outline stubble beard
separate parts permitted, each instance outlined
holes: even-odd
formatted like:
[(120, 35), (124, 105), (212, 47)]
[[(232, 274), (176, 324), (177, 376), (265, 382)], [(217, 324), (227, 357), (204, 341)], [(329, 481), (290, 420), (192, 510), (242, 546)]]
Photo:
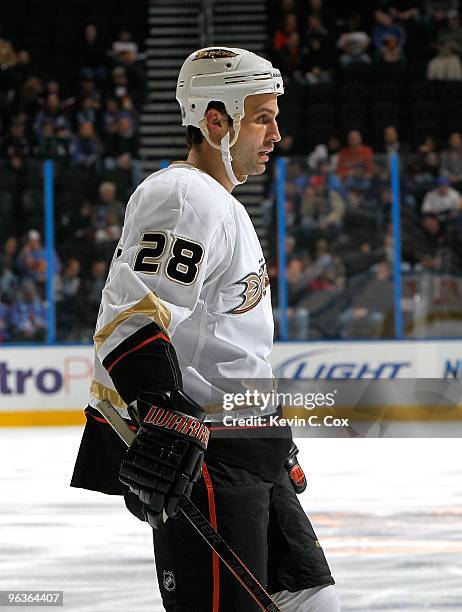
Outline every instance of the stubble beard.
[[(243, 176), (262, 175), (266, 170), (266, 163), (259, 160), (259, 155), (258, 151), (241, 151), (237, 150), (235, 158), (237, 163), (233, 164), (233, 170), (236, 175)], [(233, 158), (235, 156), (231, 153)]]

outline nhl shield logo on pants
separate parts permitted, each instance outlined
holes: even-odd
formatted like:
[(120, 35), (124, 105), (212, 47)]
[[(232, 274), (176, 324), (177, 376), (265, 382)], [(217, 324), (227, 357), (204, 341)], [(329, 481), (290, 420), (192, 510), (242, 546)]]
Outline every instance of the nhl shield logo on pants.
[(164, 570), (163, 573), (163, 584), (164, 588), (168, 591), (172, 591), (176, 589), (176, 584), (174, 575), (173, 571)]

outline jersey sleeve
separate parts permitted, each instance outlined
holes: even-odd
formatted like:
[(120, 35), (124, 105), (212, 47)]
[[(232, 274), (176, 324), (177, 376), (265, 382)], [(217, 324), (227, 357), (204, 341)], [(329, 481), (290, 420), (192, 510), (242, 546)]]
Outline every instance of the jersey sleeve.
[(109, 374), (118, 392), (127, 404), (131, 403), (141, 390), (169, 390), (182, 387), (181, 373), (171, 338), (177, 326), (191, 315), (209, 288), (213, 288), (213, 281), (226, 267), (230, 251), (229, 217), (224, 206), (214, 206), (213, 191), (206, 182), (188, 178), (171, 182), (161, 176), (151, 182), (147, 181), (138, 188), (128, 205), (122, 237), (113, 261), (103, 295), (94, 341), (97, 355)]

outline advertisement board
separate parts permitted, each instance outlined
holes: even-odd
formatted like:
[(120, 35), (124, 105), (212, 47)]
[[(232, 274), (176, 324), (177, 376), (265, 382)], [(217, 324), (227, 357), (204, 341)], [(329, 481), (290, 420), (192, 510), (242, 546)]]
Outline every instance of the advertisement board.
[[(462, 342), (458, 340), (433, 340), (435, 341), (325, 342), (275, 343), (272, 360), (275, 376), (279, 378), (312, 379), (348, 379), (443, 378), (449, 379), (462, 378)], [(92, 376), (93, 350), (91, 346), (66, 346), (62, 347), (3, 347), (0, 351), (0, 425), (43, 424), (66, 424), (83, 422), (82, 410), (88, 400), (88, 391)]]
[(334, 379), (355, 379), (370, 378), (374, 379), (413, 378), (462, 378), (462, 340), (411, 341), (382, 341), (290, 343), (279, 343), (275, 345), (272, 357), (274, 375), (279, 378)]

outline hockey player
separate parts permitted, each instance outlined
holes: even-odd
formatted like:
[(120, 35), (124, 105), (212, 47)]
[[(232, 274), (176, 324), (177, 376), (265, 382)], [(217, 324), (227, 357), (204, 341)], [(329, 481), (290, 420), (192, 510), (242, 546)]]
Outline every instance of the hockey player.
[[(186, 58), (178, 78), (177, 95), (190, 149), (187, 161), (177, 162), (147, 178), (136, 190), (128, 202), (123, 231), (103, 292), (95, 336), (95, 366), (85, 429), (71, 485), (114, 494), (123, 494), (129, 511), (153, 527), (157, 575), (164, 606), (168, 612), (253, 612), (259, 607), (178, 512), (178, 501), (184, 493), (191, 497), (285, 612), (337, 612), (339, 605), (333, 579), (318, 540), (295, 494), (301, 480), (288, 427), (256, 428), (223, 436), (215, 435), (217, 417), (210, 403), (211, 391), (225, 391), (229, 381), (273, 378), (269, 358), (272, 349), (273, 323), (268, 278), (261, 246), (246, 210), (230, 193), (249, 176), (263, 173), (275, 144), (279, 141), (277, 97), (284, 92), (280, 72), (265, 59), (242, 49), (216, 47), (199, 50)], [(136, 438), (127, 452), (94, 406), (106, 398), (137, 428)], [(285, 463), (298, 469), (284, 470)]]

